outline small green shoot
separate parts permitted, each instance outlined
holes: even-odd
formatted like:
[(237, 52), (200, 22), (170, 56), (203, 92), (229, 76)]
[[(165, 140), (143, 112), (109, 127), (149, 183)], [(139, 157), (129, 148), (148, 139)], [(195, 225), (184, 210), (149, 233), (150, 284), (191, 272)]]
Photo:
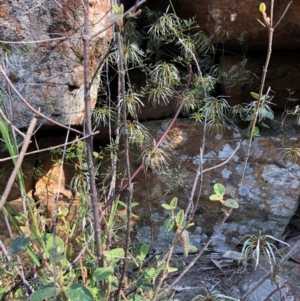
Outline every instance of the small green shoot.
[(264, 13), (266, 11), (266, 7), (265, 3), (260, 3), (260, 4), (259, 8), (260, 12)]
[(179, 210), (175, 215), (175, 210), (177, 206), (177, 199), (175, 196), (170, 202), (170, 204), (162, 204), (162, 207), (167, 210), (171, 211), (171, 217), (166, 220), (165, 221), (163, 226), (165, 231), (168, 232), (172, 231), (179, 235), (180, 240), (184, 255), (187, 256), (189, 252), (190, 251), (195, 249), (195, 247), (189, 244), (189, 234), (187, 230), (189, 228), (193, 226), (194, 225), (193, 223), (187, 224), (185, 218), (184, 210)]
[(223, 209), (225, 208), (223, 207), (235, 208), (235, 209), (239, 207), (239, 205), (237, 201), (235, 199), (229, 198), (225, 200), (224, 199), (225, 192), (225, 188), (222, 184), (218, 183), (214, 185), (214, 190), (215, 194), (213, 194), (209, 197), (211, 201), (219, 201), (221, 204)]

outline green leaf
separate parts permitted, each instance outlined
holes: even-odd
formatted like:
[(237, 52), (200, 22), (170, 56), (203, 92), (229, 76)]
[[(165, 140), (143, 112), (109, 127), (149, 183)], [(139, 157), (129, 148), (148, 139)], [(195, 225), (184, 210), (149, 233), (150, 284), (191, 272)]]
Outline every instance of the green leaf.
[(94, 271), (93, 276), (92, 276), (95, 281), (101, 281), (105, 279), (109, 276), (113, 274), (113, 269), (105, 267), (101, 267), (103, 268), (98, 268)]
[(125, 208), (128, 206), (123, 202), (119, 200), (118, 203), (120, 205), (124, 207)]
[(87, 162), (84, 162), (81, 167), (81, 170), (84, 171), (88, 171), (88, 166)]
[(34, 292), (30, 295), (30, 301), (41, 301), (47, 298), (51, 298), (53, 296), (54, 284), (55, 283), (51, 283), (51, 284), (44, 285), (44, 286)]
[(162, 204), (161, 206), (167, 210), (172, 210), (172, 207), (170, 205), (166, 204)]
[(268, 125), (261, 121), (260, 124), (260, 126), (268, 129), (270, 128)]
[(170, 205), (172, 209), (175, 209), (177, 206), (177, 201), (178, 201), (177, 197), (175, 197), (171, 200)]
[(111, 14), (111, 15), (107, 17), (108, 21), (112, 23), (116, 22), (123, 19), (123, 15), (121, 14)]
[(156, 266), (157, 271), (159, 271), (159, 272), (164, 270), (166, 267), (166, 263), (167, 262), (158, 260)]
[(113, 276), (109, 276), (108, 281), (110, 284), (110, 292), (113, 292), (117, 290), (119, 285), (119, 281), (117, 277)]
[(260, 117), (261, 116), (263, 118), (267, 118), (273, 120), (274, 118), (274, 114), (271, 112), (267, 110), (263, 107), (259, 110)]
[(33, 261), (35, 265), (36, 264), (39, 268), (40, 264), (38, 257), (35, 252), (34, 252), (30, 246), (27, 247), (27, 252)]
[(57, 218), (67, 217), (66, 216), (68, 215), (69, 211), (69, 209), (67, 208), (60, 209), (60, 207), (57, 214)]
[(115, 13), (118, 14), (123, 14), (124, 12), (124, 7), (122, 3), (120, 6), (116, 4), (115, 4), (113, 5), (112, 6), (112, 7)]
[(94, 299), (90, 291), (85, 287), (82, 284), (74, 283), (69, 287), (65, 290), (65, 292), (66, 296), (73, 301), (94, 301)]
[(132, 202), (131, 204), (131, 208), (135, 207), (136, 206), (140, 204), (137, 202)]
[(218, 183), (217, 183), (213, 186), (214, 188), (214, 190), (216, 194), (221, 196), (225, 194), (225, 188), (222, 184)]
[(154, 278), (158, 275), (160, 271), (158, 269), (158, 271), (154, 268), (153, 267), (149, 269), (146, 273), (144, 277), (144, 278), (146, 281), (150, 280)]
[(223, 197), (219, 195), (215, 194), (212, 195), (208, 198), (212, 201), (221, 201)]
[(185, 228), (186, 230), (195, 225), (193, 224), (195, 223), (189, 223)]
[(255, 99), (258, 100), (259, 98), (259, 94), (258, 94), (254, 92), (250, 92), (251, 96)]
[(125, 252), (123, 248), (117, 248), (115, 249), (114, 249), (110, 251), (104, 251), (104, 255), (108, 261), (112, 261), (116, 262), (123, 258), (124, 258), (125, 254)]
[(149, 249), (148, 245), (144, 244), (140, 247), (140, 251), (139, 255), (142, 256), (146, 257), (149, 251)]
[(265, 12), (266, 11), (266, 7), (265, 3), (260, 3), (259, 10), (261, 12)]
[(56, 252), (55, 252), (54, 247), (54, 235), (50, 233), (47, 233), (46, 236), (46, 242), (45, 251), (47, 252), (48, 256), (53, 256), (54, 254), (54, 253), (57, 255), (55, 256), (61, 255), (64, 251), (64, 242), (60, 237), (56, 236), (55, 238)]
[(66, 258), (68, 261), (72, 261), (71, 260), (73, 253), (73, 245), (70, 243), (69, 243), (66, 250)]
[(25, 249), (28, 244), (29, 244), (30, 239), (31, 238), (27, 237), (20, 236), (13, 240), (13, 241), (10, 245), (8, 251), (9, 254), (18, 254), (21, 250)]
[(171, 273), (179, 271), (177, 270), (179, 269), (175, 267), (171, 267), (169, 265), (167, 269), (168, 273)]
[(104, 292), (98, 288), (96, 287), (91, 287), (89, 288), (91, 292), (95, 297), (96, 295), (96, 300), (100, 300), (101, 301), (105, 300), (105, 292)]
[(259, 136), (260, 134), (259, 128), (256, 126), (254, 127), (253, 136)]
[(164, 230), (167, 232), (169, 232), (173, 230), (175, 225), (175, 221), (172, 219), (170, 218), (166, 220), (165, 221), (163, 225)]
[(197, 247), (193, 245), (189, 245), (188, 248), (188, 252), (191, 253), (195, 253), (199, 250), (198, 249)]
[(136, 258), (137, 261), (139, 265), (143, 265), (142, 264), (147, 255), (149, 251), (149, 249), (148, 245), (144, 244), (140, 247), (140, 251), (139, 254)]
[(183, 226), (184, 220), (184, 210), (181, 209), (177, 214), (176, 217), (176, 224), (181, 227)]
[(239, 206), (238, 202), (234, 199), (227, 199), (223, 204), (227, 207), (234, 208), (238, 208)]

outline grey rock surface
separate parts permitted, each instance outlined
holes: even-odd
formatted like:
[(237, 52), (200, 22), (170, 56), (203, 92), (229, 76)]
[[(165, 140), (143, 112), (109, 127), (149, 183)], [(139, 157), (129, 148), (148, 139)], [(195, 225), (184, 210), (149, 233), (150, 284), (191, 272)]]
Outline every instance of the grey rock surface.
[[(245, 172), (245, 177), (238, 195), (239, 208), (234, 210), (212, 242), (212, 248), (216, 251), (223, 252), (234, 247), (246, 234), (253, 234), (258, 235), (259, 231), (263, 234), (271, 235), (277, 238), (281, 236), (299, 206), (300, 184), (300, 166), (295, 163), (287, 163), (282, 156), (280, 139), (275, 137), (258, 137), (253, 142), (250, 157)], [(178, 197), (178, 206), (177, 210), (186, 209), (189, 196), (200, 160), (199, 149), (202, 138), (202, 125), (193, 125), (188, 121), (178, 120), (171, 131), (163, 148), (170, 158), (167, 173), (161, 174), (147, 170), (146, 177), (142, 175), (136, 179), (134, 200), (141, 204), (137, 209), (143, 225), (148, 227), (143, 230), (149, 231), (149, 215), (147, 202), (151, 203), (152, 213), (152, 221), (155, 237), (156, 247), (161, 250), (170, 243), (170, 234), (165, 233), (162, 227), (165, 220), (169, 217), (170, 213), (161, 207), (161, 203), (169, 203), (173, 197)], [(192, 244), (199, 248), (217, 228), (224, 214), (220, 212), (220, 203), (211, 201), (208, 197), (213, 194), (213, 184), (222, 183), (226, 189), (225, 199), (230, 198), (235, 198), (242, 173), (247, 146), (247, 140), (243, 141), (239, 149), (233, 154), (240, 142), (239, 134), (232, 127), (224, 130), (223, 134), (208, 133), (206, 139), (206, 145), (203, 158), (203, 184), (198, 207), (192, 221), (195, 225), (190, 231)], [(152, 130), (152, 135), (158, 138), (163, 132), (164, 122), (143, 123)], [(195, 205), (198, 196), (199, 182), (193, 199)], [(136, 157), (132, 158), (133, 170), (138, 163)], [(299, 141), (296, 137), (293, 144), (298, 145)], [(225, 164), (224, 162), (231, 156), (233, 157)], [(219, 168), (213, 168), (218, 164)]]

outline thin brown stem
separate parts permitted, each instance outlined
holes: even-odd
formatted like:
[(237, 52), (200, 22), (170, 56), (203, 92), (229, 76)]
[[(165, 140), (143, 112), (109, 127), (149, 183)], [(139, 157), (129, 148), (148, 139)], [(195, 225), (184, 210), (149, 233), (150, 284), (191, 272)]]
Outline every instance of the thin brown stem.
[(236, 194), (236, 199), (237, 199), (239, 192), (240, 188), (242, 185), (250, 154), (250, 152), (254, 135), (255, 126), (257, 122), (263, 95), (263, 89), (264, 89), (267, 72), (271, 56), (273, 39), (274, 28), (271, 27), (271, 24), (273, 24), (273, 16), (274, 0), (272, 0), (271, 3), (271, 13), (270, 26), (268, 26), (268, 48), (267, 55), (263, 69), (262, 75), (259, 92), (259, 96), (257, 102), (253, 119), (250, 126), (250, 132), (247, 149), (244, 162), (241, 178)]
[(291, 5), (293, 1), (290, 1), (286, 7), (285, 11), (283, 13), (278, 21), (274, 27), (274, 29), (277, 27), (285, 15)]
[(94, 221), (95, 240), (96, 246), (96, 255), (98, 263), (98, 266), (102, 266), (102, 249), (101, 234), (100, 215), (99, 208), (95, 174), (93, 158), (93, 136), (91, 135), (92, 131), (91, 107), (90, 90), (90, 75), (89, 71), (90, 67), (90, 42), (91, 40), (89, 34), (89, 0), (84, 0), (85, 9), (84, 14), (84, 33), (83, 37), (84, 53), (84, 90), (85, 112), (85, 133), (88, 137), (86, 139), (87, 155), (86, 153), (87, 159), (86, 157), (87, 162), (90, 180), (90, 194), (92, 206)]
[(123, 28), (118, 27), (118, 32), (117, 39), (119, 58), (118, 64), (119, 82), (119, 101), (123, 101), (122, 105), (123, 127), (124, 150), (125, 154), (126, 166), (126, 172), (128, 179), (128, 184), (129, 195), (126, 206), (127, 216), (126, 234), (125, 243), (125, 258), (123, 261), (123, 265), (119, 285), (117, 292), (116, 291), (117, 300), (119, 300), (121, 296), (120, 293), (123, 286), (124, 281), (127, 268), (128, 255), (130, 244), (130, 231), (131, 213), (132, 215), (131, 208), (131, 203), (133, 195), (133, 187), (131, 179), (130, 161), (129, 154), (128, 130), (127, 127), (127, 107), (125, 91), (125, 75), (123, 53), (122, 47), (123, 43), (121, 32), (123, 32)]

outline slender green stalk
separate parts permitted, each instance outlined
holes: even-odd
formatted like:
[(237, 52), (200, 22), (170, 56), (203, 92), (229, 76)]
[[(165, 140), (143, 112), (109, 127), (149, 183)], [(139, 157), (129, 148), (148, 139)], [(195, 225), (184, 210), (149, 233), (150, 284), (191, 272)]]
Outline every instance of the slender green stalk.
[(16, 177), (19, 172), (24, 157), (27, 149), (30, 142), (30, 139), (36, 125), (37, 119), (36, 117), (33, 117), (28, 128), (23, 144), (23, 145), (18, 158), (15, 164), (14, 170), (11, 174), (4, 191), (1, 198), (0, 203), (0, 210), (1, 210), (6, 201), (7, 198), (9, 193), (10, 192)]

